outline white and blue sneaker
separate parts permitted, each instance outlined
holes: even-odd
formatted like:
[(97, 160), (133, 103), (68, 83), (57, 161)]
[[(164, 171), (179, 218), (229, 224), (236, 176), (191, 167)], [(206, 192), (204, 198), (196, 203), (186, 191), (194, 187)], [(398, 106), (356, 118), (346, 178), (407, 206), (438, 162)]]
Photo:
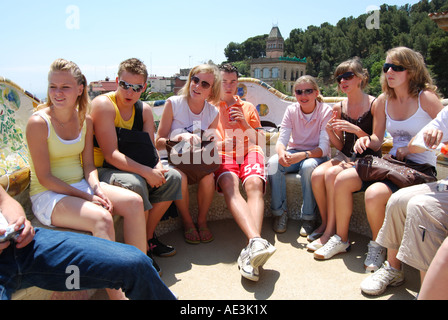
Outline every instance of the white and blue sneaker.
[(343, 242), (341, 238), (337, 235), (333, 235), (325, 245), (314, 252), (314, 258), (318, 260), (326, 260), (331, 258), (336, 255), (341, 253), (345, 253), (349, 251), (351, 246), (349, 242)]

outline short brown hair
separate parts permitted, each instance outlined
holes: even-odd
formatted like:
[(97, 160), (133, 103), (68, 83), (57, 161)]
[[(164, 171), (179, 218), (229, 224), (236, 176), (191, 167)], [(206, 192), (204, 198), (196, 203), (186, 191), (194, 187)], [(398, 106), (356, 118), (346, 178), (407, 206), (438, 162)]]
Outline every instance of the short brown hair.
[(143, 62), (138, 59), (134, 58), (132, 58), (124, 61), (120, 63), (118, 72), (118, 76), (121, 77), (122, 73), (125, 71), (137, 75), (141, 75), (145, 78), (145, 84), (148, 78), (148, 72), (146, 66)]
[(237, 77), (239, 76), (238, 68), (235, 66), (229, 63), (227, 63), (219, 66), (219, 70), (226, 73), (236, 73)]

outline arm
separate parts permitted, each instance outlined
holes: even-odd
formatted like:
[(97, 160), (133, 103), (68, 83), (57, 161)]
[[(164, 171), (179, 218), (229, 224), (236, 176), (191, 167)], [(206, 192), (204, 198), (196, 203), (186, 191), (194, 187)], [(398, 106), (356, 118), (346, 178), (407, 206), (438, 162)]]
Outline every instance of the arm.
[(171, 128), (174, 117), (172, 104), (170, 100), (167, 100), (165, 104), (162, 116), (160, 120), (158, 132), (158, 137), (156, 143), (156, 148), (159, 150), (164, 150), (166, 147), (166, 143), (168, 140), (175, 141), (190, 140), (190, 144), (196, 144), (200, 142), (199, 138), (197, 135), (186, 132), (183, 130), (179, 130), (179, 132), (175, 132), (178, 130), (171, 132)]
[(330, 142), (336, 149), (340, 150), (343, 148), (344, 140), (342, 132), (333, 127), (333, 123), (334, 124), (336, 120), (341, 119), (342, 107), (342, 101), (341, 104), (337, 104), (333, 107), (333, 111), (332, 118), (327, 122), (326, 129), (328, 136), (329, 136)]
[[(440, 111), (435, 119), (434, 119), (419, 132), (411, 141), (408, 147), (411, 153), (419, 153), (424, 152), (428, 149), (432, 149), (434, 150), (438, 148), (440, 144), (447, 141), (448, 131), (448, 108), (445, 108)], [(419, 145), (413, 145), (414, 141)], [(425, 145), (426, 147), (421, 146), (417, 146), (420, 145)]]
[[(145, 178), (149, 185), (154, 186), (160, 185), (162, 178), (156, 178), (153, 173), (153, 169), (149, 167), (140, 164), (125, 155), (118, 150), (118, 145), (115, 126), (115, 109), (114, 107), (107, 97), (102, 96), (93, 100), (92, 105), (92, 117), (95, 136), (106, 160), (109, 163), (120, 170), (137, 174)], [(150, 136), (153, 140), (154, 130), (154, 123), (151, 109), (146, 105), (143, 113), (144, 129)], [(151, 121), (152, 118), (152, 129), (145, 122)], [(146, 108), (149, 108), (151, 114), (150, 118), (147, 114)]]
[(93, 147), (93, 123), (91, 117), (87, 115), (86, 120), (86, 129), (85, 146), (81, 156), (82, 156), (83, 163), (84, 177), (96, 196), (93, 200), (95, 202), (102, 206), (109, 211), (112, 212), (113, 210), (112, 204), (103, 191), (101, 187), (98, 175), (97, 169), (94, 164)]
[(379, 150), (382, 146), (386, 129), (386, 122), (385, 105), (386, 99), (383, 93), (378, 99), (376, 99), (372, 106), (373, 124), (373, 132), (371, 136), (366, 136), (359, 138), (356, 142), (354, 147), (354, 151), (361, 154), (368, 148), (369, 148), (375, 151)]
[(292, 127), (291, 123), (289, 119), (289, 115), (290, 109), (288, 108), (285, 113), (280, 128), (280, 134), (278, 140), (276, 144), (276, 151), (278, 155), (279, 161), (280, 164), (285, 167), (289, 167), (292, 163), (291, 155), (286, 152), (289, 141), (292, 131)]
[(261, 141), (265, 141), (264, 137), (265, 135), (262, 130), (255, 129), (261, 127), (261, 123), (257, 112), (255, 107), (251, 106), (249, 112), (249, 122), (246, 118), (242, 109), (238, 108), (231, 108), (230, 114), (238, 123), (240, 127), (243, 131), (245, 136), (249, 138), (250, 143), (258, 145)]

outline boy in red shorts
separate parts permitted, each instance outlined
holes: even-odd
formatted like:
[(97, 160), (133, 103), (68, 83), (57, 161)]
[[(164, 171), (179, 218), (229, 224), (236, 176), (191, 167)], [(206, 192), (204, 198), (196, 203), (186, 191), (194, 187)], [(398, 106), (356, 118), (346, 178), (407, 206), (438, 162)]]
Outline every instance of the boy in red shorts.
[[(228, 63), (220, 67), (222, 78), (222, 93), (219, 108), (219, 121), (217, 130), (221, 140), (218, 144), (218, 147), (222, 162), (220, 168), (215, 172), (217, 191), (223, 194), (228, 208), (248, 240), (248, 245), (242, 250), (238, 260), (239, 270), (243, 277), (253, 281), (259, 281), (259, 267), (264, 265), (276, 250), (269, 242), (261, 238), (261, 232), (264, 214), (264, 193), (266, 180), (265, 173), (265, 160), (263, 151), (258, 142), (265, 141), (263, 132), (257, 130), (261, 125), (258, 113), (253, 104), (241, 100), (239, 96), (235, 95), (238, 84), (238, 70)], [(242, 197), (239, 185), (241, 180), (247, 195), (247, 201)]]

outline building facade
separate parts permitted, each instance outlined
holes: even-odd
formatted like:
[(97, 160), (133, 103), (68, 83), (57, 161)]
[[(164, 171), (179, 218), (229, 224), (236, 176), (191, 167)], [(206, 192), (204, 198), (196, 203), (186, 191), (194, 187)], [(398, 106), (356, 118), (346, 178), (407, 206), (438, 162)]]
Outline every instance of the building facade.
[(276, 25), (272, 29), (266, 42), (266, 58), (251, 59), (250, 66), (251, 77), (261, 80), (272, 86), (276, 85), (276, 82), (280, 81), (287, 92), (291, 93), (295, 82), (298, 78), (306, 74), (306, 67), (307, 63), (306, 58), (301, 59), (294, 57), (284, 57), (284, 40), (279, 29)]

